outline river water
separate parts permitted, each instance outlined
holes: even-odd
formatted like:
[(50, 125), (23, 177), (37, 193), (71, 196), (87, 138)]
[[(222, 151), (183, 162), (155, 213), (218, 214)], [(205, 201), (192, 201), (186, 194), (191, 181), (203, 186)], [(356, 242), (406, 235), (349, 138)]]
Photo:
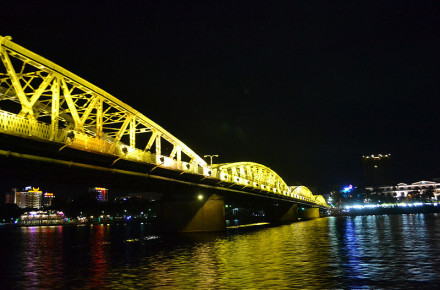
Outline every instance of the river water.
[(330, 217), (307, 221), (301, 221), (288, 225), (247, 230), (240, 229), (221, 234), (197, 234), (153, 235), (147, 225), (123, 225), (99, 226), (0, 228), (0, 289), (42, 288), (97, 289), (107, 288), (118, 289), (134, 288), (139, 289), (299, 289), (386, 289), (437, 288), (440, 284), (440, 214), (416, 214), (412, 215), (393, 215), (346, 217)]

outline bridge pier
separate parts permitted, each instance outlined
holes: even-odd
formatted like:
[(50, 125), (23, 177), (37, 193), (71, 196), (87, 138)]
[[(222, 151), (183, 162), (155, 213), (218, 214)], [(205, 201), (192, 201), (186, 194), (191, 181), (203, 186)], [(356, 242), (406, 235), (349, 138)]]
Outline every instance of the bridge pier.
[(223, 196), (212, 194), (208, 196), (206, 194), (202, 196), (191, 199), (193, 200), (183, 199), (174, 199), (163, 200), (161, 206), (161, 230), (168, 232), (209, 232), (224, 231), (226, 230), (225, 217), (225, 204)]
[(297, 221), (298, 221), (298, 209), (297, 204), (292, 204), (289, 203), (285, 204), (277, 204), (272, 206), (267, 210), (268, 220), (272, 223), (291, 223)]
[(320, 218), (319, 208), (305, 208), (300, 211), (299, 210), (300, 216), (300, 218), (305, 219), (311, 219)]

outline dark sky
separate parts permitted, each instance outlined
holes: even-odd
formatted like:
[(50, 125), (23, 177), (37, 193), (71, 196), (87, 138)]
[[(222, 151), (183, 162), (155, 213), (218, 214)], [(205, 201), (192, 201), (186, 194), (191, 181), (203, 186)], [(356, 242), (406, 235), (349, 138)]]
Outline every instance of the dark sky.
[(290, 185), (296, 182), (321, 188), (346, 183), (360, 184), (362, 174), (361, 155), (391, 153), (395, 182), (412, 182), (440, 177), (439, 121), (440, 97), (439, 74), (440, 32), (440, 1), (116, 1), (10, 1), (1, 5), (0, 35), (11, 35), (15, 42), (47, 58), (100, 87), (155, 121), (199, 154), (219, 154), (218, 162), (253, 161), (271, 167)]

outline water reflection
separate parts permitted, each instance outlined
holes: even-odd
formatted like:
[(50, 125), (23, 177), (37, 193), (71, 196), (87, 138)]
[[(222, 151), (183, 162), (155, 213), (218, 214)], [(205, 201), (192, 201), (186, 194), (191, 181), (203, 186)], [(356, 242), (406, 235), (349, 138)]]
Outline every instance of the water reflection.
[(109, 232), (109, 227), (104, 226), (93, 226), (91, 234), (92, 238), (89, 255), (90, 257), (90, 286), (97, 289), (105, 286), (104, 282), (108, 271), (108, 259), (109, 261), (108, 253), (106, 250), (107, 241), (107, 237)]
[[(391, 287), (404, 288), (416, 285), (430, 287), (439, 284), (439, 269), (440, 263), (438, 255), (439, 249), (434, 249), (440, 235), (440, 223), (436, 215), (403, 215), (401, 216), (373, 216), (351, 217), (344, 219), (330, 219), (330, 233), (333, 251), (333, 259), (336, 263), (336, 268), (340, 270), (338, 276), (346, 279), (346, 284), (351, 288), (361, 288), (366, 286)], [(432, 221), (428, 229), (425, 223), (426, 218)], [(427, 232), (432, 233), (427, 236)]]
[(280, 289), (301, 288), (357, 288), (395, 288), (434, 287), (440, 283), (440, 215), (425, 215), (368, 216), (339, 218), (333, 217), (295, 223), (284, 226), (215, 234), (174, 235), (162, 236), (153, 235), (145, 225), (133, 226), (35, 227), (0, 230), (0, 238), (2, 249), (0, 270), (8, 279), (0, 282), (10, 288), (87, 288), (91, 289), (106, 288), (122, 289), (135, 288), (178, 288), (225, 289), (274, 288)]
[[(205, 289), (228, 288), (289, 288), (296, 287), (307, 288), (314, 286), (331, 285), (332, 274), (328, 270), (328, 254), (329, 248), (327, 232), (327, 219), (320, 219), (291, 225), (222, 237), (213, 240), (200, 243), (184, 245), (156, 255), (149, 256), (141, 262), (142, 266), (120, 268), (113, 272), (111, 280), (115, 282), (114, 286), (124, 282), (124, 277), (139, 277), (144, 272), (144, 285), (149, 288), (160, 287), (185, 288), (189, 286)], [(124, 283), (125, 287), (134, 286)], [(131, 278), (130, 283), (136, 283)]]
[(20, 267), (19, 272), (22, 276), (22, 280), (23, 286), (32, 285), (39, 288), (54, 288), (57, 286), (56, 282), (58, 278), (64, 272), (61, 256), (57, 255), (60, 250), (61, 243), (59, 241), (62, 237), (63, 228), (60, 226), (53, 226), (49, 227), (32, 227), (20, 228), (24, 238), (21, 245), (24, 251), (23, 256), (22, 267)]

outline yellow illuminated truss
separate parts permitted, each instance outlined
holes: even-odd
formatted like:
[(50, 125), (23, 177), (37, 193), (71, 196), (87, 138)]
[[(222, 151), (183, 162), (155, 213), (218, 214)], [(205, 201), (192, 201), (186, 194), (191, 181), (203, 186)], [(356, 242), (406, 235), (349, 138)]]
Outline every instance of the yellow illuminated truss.
[(186, 145), (157, 124), (131, 107), (106, 92), (74, 74), (42, 57), (12, 42), (10, 37), (0, 37), (0, 56), (1, 60), (0, 71), (0, 132), (22, 137), (53, 142), (60, 144), (60, 148), (69, 147), (89, 152), (114, 156), (115, 160), (122, 159), (151, 164), (173, 170), (202, 175), (202, 176), (236, 184), (259, 188), (265, 191), (305, 200), (321, 206), (327, 206), (322, 196), (313, 196), (306, 187), (288, 187), (276, 173), (263, 165), (243, 162), (210, 166)]
[(212, 167), (219, 179), (226, 182), (233, 183), (247, 187), (261, 190), (275, 194), (286, 196), (299, 200), (317, 204), (321, 206), (327, 206), (324, 198), (319, 195), (313, 195), (311, 191), (305, 186), (288, 186), (280, 176), (273, 170), (263, 165), (251, 162), (237, 162), (235, 163), (213, 164)]
[(0, 130), (9, 134), (30, 138), (42, 139), (60, 143), (77, 149), (104, 154), (109, 154), (129, 160), (151, 163), (188, 171), (199, 171), (199, 167), (206, 167), (207, 163), (187, 146), (157, 124), (134, 109), (106, 92), (74, 74), (38, 55), (12, 42), (9, 37), (0, 37), (0, 55), (5, 71), (0, 71)]

